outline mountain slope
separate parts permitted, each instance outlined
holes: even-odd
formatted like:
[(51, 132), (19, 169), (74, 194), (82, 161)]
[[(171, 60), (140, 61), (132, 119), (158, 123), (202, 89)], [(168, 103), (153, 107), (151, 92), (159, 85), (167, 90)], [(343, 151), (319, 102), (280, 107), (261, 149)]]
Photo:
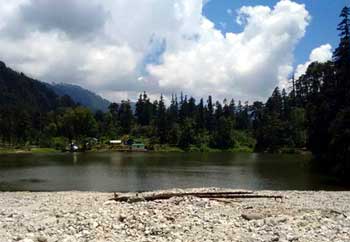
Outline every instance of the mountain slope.
[(94, 111), (100, 110), (105, 111), (107, 111), (110, 104), (109, 100), (104, 99), (100, 96), (90, 91), (79, 86), (70, 84), (62, 83), (58, 84), (54, 83), (49, 86), (55, 91), (56, 94), (60, 96), (67, 95), (71, 97), (75, 102), (87, 107)]
[(48, 111), (54, 109), (59, 103), (59, 96), (45, 84), (41, 82), (28, 77), (22, 73), (18, 73), (10, 68), (6, 67), (5, 63), (0, 61), (0, 107), (4, 107), (9, 108), (13, 107), (25, 109), (28, 111)]

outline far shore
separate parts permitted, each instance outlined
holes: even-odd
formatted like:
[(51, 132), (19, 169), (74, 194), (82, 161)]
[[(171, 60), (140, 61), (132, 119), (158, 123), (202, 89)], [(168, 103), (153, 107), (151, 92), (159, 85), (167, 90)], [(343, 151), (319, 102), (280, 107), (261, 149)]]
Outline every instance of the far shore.
[[(58, 241), (73, 242), (94, 241), (98, 242), (107, 241), (177, 241), (235, 241), (250, 242), (257, 241), (308, 242), (331, 241), (347, 241), (350, 237), (350, 192), (298, 191), (256, 191), (257, 194), (264, 195), (283, 196), (281, 200), (266, 198), (217, 199), (199, 198), (193, 196), (175, 197), (166, 200), (152, 201), (141, 201), (133, 203), (112, 201), (114, 195), (110, 193), (86, 192), (53, 192), (49, 193), (23, 192), (0, 192), (0, 235), (1, 241), (42, 242), (53, 242)], [(231, 191), (226, 189), (209, 188), (196, 189), (160, 191), (150, 193), (188, 192)], [(139, 198), (145, 194), (138, 194)]]
[[(161, 148), (156, 150), (136, 151), (133, 151), (113, 149), (94, 149), (83, 151), (78, 151), (73, 153), (94, 153), (113, 152), (126, 153), (124, 152), (141, 153), (149, 152), (154, 153), (158, 152), (163, 153), (173, 153), (196, 152), (206, 153), (225, 152), (230, 152), (234, 153), (236, 152), (253, 153), (253, 150), (249, 149), (234, 149), (226, 150), (210, 149), (202, 150), (198, 149), (184, 150), (177, 147), (169, 147), (165, 148)], [(62, 153), (69, 153), (69, 151), (64, 151), (58, 150), (51, 148), (41, 148), (27, 149), (23, 148), (17, 149), (10, 149), (6, 148), (8, 149), (0, 149), (0, 154), (39, 154)]]
[[(165, 146), (166, 147), (161, 147), (154, 150), (148, 150), (145, 152), (155, 153), (159, 152), (160, 153), (183, 153), (187, 152), (191, 153), (195, 152), (202, 153), (215, 153), (219, 152), (242, 153), (254, 153), (254, 149), (245, 147), (239, 148), (234, 148), (227, 150), (212, 149), (208, 148), (205, 149), (193, 148), (186, 150), (177, 147)], [(37, 148), (0, 148), (0, 154), (43, 154), (62, 153), (66, 153), (70, 151), (65, 151), (59, 150), (52, 148), (43, 148), (39, 147)], [(139, 152), (137, 151), (129, 151), (121, 150), (110, 148), (101, 148), (97, 149), (93, 149), (84, 151), (79, 151), (76, 153), (93, 153), (114, 152)], [(302, 150), (298, 149), (287, 149), (274, 153), (277, 154), (292, 154), (307, 155), (311, 155), (309, 151)]]

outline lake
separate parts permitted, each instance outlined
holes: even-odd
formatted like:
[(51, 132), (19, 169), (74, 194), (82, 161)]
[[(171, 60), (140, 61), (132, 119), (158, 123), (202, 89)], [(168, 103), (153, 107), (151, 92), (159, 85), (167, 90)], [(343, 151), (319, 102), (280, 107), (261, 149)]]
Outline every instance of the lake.
[(329, 184), (328, 179), (310, 170), (308, 164), (309, 156), (295, 155), (284, 155), (233, 153), (107, 153), (61, 153), (59, 154), (28, 154), (0, 155), (0, 190), (5, 191), (65, 191), (69, 190), (88, 191), (143, 191), (172, 188), (215, 187), (261, 190), (267, 189), (272, 190), (342, 190), (342, 188)]

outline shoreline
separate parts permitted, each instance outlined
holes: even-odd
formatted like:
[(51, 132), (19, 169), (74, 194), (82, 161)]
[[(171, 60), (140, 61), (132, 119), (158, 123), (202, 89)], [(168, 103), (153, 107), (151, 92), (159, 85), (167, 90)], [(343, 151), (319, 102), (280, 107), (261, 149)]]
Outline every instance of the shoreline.
[[(150, 150), (139, 152), (141, 151), (130, 151), (111, 149), (99, 149), (75, 152), (76, 153), (109, 153), (113, 152), (120, 153), (175, 153), (266, 153), (264, 152), (255, 152), (254, 150), (244, 149), (246, 148), (238, 149), (221, 150), (215, 149), (201, 150), (197, 149), (191, 150), (183, 150), (177, 147), (171, 147), (170, 149), (166, 149)], [(62, 151), (51, 148), (20, 149), (0, 149), (0, 155), (4, 155), (27, 154), (56, 154), (71, 153), (68, 151)], [(293, 152), (284, 152), (270, 153), (268, 154), (293, 155), (299, 155), (308, 156), (313, 155), (309, 151), (293, 150)]]
[[(207, 150), (209, 151), (192, 150), (189, 151), (177, 149), (167, 150), (158, 150), (136, 151), (114, 150), (112, 149), (90, 150), (82, 152), (83, 151), (76, 152), (62, 151), (51, 149), (53, 150), (41, 151), (35, 151), (20, 149), (15, 150), (5, 151), (0, 151), (0, 155), (6, 155), (27, 154), (54, 154), (75, 153), (81, 154), (86, 153), (114, 153), (112, 152), (119, 153), (256, 153), (252, 151), (240, 150)], [(289, 153), (285, 153), (283, 154), (287, 154)]]
[[(193, 197), (175, 197), (165, 200), (131, 203), (110, 201), (114, 193), (84, 192), (70, 191), (72, 192), (0, 192), (0, 238), (4, 241), (43, 242), (63, 241), (67, 242), (80, 241), (215, 241), (298, 241), (306, 242), (333, 241), (346, 241), (350, 236), (350, 192), (300, 191), (257, 191), (256, 193), (264, 195), (279, 195), (285, 197), (280, 201), (265, 198), (253, 199), (232, 199), (222, 201)], [(147, 193), (181, 192), (232, 191), (228, 189), (208, 188), (178, 190), (177, 189)]]

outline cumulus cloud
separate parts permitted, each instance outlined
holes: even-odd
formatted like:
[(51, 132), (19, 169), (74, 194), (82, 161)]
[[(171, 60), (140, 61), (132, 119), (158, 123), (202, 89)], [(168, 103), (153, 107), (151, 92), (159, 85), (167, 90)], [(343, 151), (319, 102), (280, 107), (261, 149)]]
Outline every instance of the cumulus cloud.
[(310, 64), (314, 62), (318, 62), (323, 63), (331, 60), (332, 58), (332, 46), (329, 44), (324, 44), (326, 45), (321, 45), (320, 47), (313, 49), (309, 57), (309, 59), (306, 63), (298, 65), (295, 72), (295, 78), (297, 79), (304, 74), (305, 74), (307, 69)]
[(291, 70), (294, 48), (305, 32), (310, 17), (304, 5), (298, 4), (290, 0), (281, 0), (272, 8), (264, 6), (246, 6), (238, 10), (237, 22), (243, 26), (243, 32), (222, 34), (202, 13), (203, 6), (209, 1), (199, 0), (142, 0), (138, 1), (118, 0), (92, 1), (78, 0), (18, 0), (14, 1), (0, 0), (0, 56), (9, 65), (32, 76), (45, 81), (66, 82), (82, 85), (114, 100), (125, 98), (136, 98), (138, 92), (145, 90), (153, 95), (166, 94), (183, 91), (191, 95), (200, 96), (215, 94), (217, 98), (232, 97), (251, 100), (266, 97), (274, 86), (287, 77)]
[(162, 65), (150, 65), (148, 69), (151, 75), (159, 79), (159, 84), (162, 89), (179, 90), (189, 90), (197, 96), (213, 93), (220, 98), (227, 96), (233, 96), (251, 100), (255, 98), (263, 98), (270, 94), (272, 88), (278, 85), (280, 81), (284, 80), (292, 69), (293, 51), (298, 41), (304, 34), (309, 19), (309, 15), (304, 6), (287, 0), (279, 2), (273, 9), (264, 6), (248, 7), (242, 7), (239, 11), (238, 23), (245, 25), (242, 33), (228, 33), (224, 35), (214, 27), (214, 24), (207, 19), (202, 18), (198, 31), (199, 36), (198, 40), (180, 49), (164, 53)]

